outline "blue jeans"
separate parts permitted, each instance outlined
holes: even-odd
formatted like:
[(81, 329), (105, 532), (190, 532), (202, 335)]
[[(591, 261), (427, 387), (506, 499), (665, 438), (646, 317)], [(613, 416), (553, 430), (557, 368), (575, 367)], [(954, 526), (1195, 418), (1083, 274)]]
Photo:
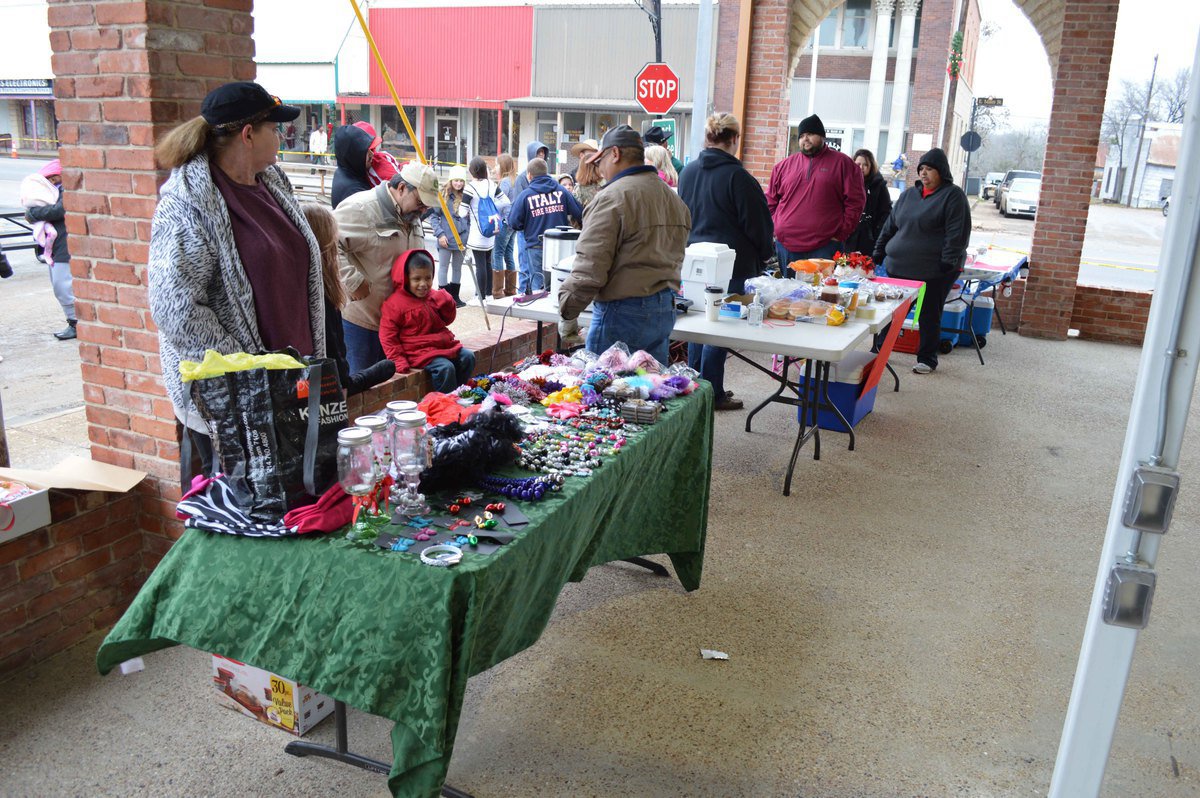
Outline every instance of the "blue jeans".
[(597, 301), (593, 302), (593, 314), (586, 341), (587, 350), (600, 354), (617, 341), (624, 341), (631, 353), (639, 350), (645, 350), (665, 366), (668, 362), (669, 340), (675, 319), (674, 292), (669, 289), (664, 289), (652, 295), (605, 302)]
[(520, 253), (519, 293), (524, 294), (539, 291), (545, 288), (544, 274), (542, 270), (543, 252), (541, 247), (531, 247), (526, 244)]
[(502, 223), (500, 229), (496, 234), (493, 252), (492, 268), (497, 271), (508, 270), (516, 271), (516, 264), (514, 256), (514, 250), (518, 236), (514, 232), (506, 223)]
[[(721, 347), (689, 343), (688, 348), (688, 366), (699, 372), (701, 377), (711, 383), (714, 391), (715, 401), (721, 401), (725, 391), (723, 381), (728, 349)], [(727, 289), (729, 294), (742, 294), (745, 289), (745, 279), (733, 278), (730, 282)]]
[(815, 258), (828, 259), (832, 258), (835, 252), (842, 250), (842, 243), (834, 241), (812, 250), (792, 252), (787, 249), (777, 240), (775, 245), (781, 269), (796, 260), (803, 260)]
[(428, 373), (431, 379), (433, 390), (442, 393), (450, 393), (470, 379), (473, 374), (475, 363), (475, 354), (464, 346), (453, 360), (445, 357), (436, 357), (424, 367), (424, 371)]
[(354, 374), (360, 372), (382, 360), (387, 359), (382, 349), (378, 330), (374, 330), (356, 325), (343, 319), (342, 323), (345, 340), (347, 361), (349, 366), (349, 373)]

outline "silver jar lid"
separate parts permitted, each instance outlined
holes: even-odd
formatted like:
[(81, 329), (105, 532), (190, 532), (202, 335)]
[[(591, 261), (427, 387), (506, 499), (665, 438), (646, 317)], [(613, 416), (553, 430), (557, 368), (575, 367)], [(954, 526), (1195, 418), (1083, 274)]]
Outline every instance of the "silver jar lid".
[(372, 440), (372, 431), (363, 427), (349, 427), (339, 431), (337, 437), (339, 445), (355, 445), (370, 444)]
[(410, 400), (394, 400), (388, 402), (385, 407), (389, 413), (394, 414), (398, 412), (411, 411), (417, 410), (417, 402)]
[(397, 426), (407, 428), (424, 427), (428, 418), (424, 412), (412, 410), (413, 411), (405, 411), (395, 414), (394, 417)]
[(363, 428), (374, 431), (386, 430), (387, 422), (385, 416), (373, 414), (359, 417), (354, 420), (354, 425)]

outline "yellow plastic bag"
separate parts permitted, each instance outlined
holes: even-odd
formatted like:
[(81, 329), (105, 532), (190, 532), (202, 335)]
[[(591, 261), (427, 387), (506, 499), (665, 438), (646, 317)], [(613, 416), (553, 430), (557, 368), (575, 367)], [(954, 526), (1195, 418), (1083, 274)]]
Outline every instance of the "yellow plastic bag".
[(275, 370), (305, 368), (305, 364), (287, 354), (277, 353), (254, 355), (242, 352), (223, 355), (214, 350), (206, 350), (204, 359), (200, 364), (193, 361), (181, 361), (179, 365), (182, 383), (219, 376), (227, 373), (261, 368)]

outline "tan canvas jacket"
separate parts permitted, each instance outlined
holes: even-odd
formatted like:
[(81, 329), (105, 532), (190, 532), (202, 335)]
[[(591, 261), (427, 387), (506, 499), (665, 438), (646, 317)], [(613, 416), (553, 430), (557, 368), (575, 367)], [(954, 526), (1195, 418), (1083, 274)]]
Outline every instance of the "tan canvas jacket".
[(652, 170), (627, 175), (606, 186), (586, 207), (573, 270), (559, 288), (560, 315), (565, 319), (574, 319), (593, 300), (608, 301), (652, 295), (665, 288), (679, 290), (684, 253), (691, 224), (690, 212), (674, 191)]
[(398, 218), (395, 205), (386, 183), (369, 190), (357, 193), (342, 201), (334, 211), (338, 224), (338, 243), (341, 280), (348, 294), (353, 294), (366, 282), (370, 285), (369, 293), (364, 299), (350, 302), (342, 311), (343, 320), (368, 329), (379, 329), (382, 304), (392, 292), (391, 267), (396, 257), (407, 250), (425, 248), (424, 236), (419, 220), (410, 228)]

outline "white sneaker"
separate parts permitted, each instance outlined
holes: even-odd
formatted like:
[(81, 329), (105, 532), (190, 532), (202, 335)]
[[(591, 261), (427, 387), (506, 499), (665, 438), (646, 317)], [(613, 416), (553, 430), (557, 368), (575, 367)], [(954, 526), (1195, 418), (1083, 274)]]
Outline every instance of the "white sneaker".
[(918, 362), (913, 369), (913, 373), (918, 374), (929, 374), (933, 372), (934, 368), (924, 363)]

